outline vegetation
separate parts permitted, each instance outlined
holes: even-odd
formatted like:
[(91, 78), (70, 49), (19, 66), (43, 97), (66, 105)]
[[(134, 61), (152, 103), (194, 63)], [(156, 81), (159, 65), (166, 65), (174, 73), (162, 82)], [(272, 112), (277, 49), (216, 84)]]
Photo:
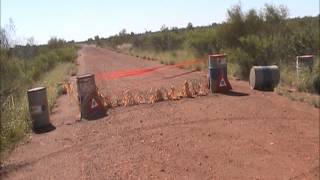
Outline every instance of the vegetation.
[(49, 40), (47, 45), (37, 46), (28, 43), (26, 46), (17, 46), (13, 47), (9, 44), (4, 44), (10, 41), (4, 41), (4, 39), (8, 39), (4, 32), (5, 30), (1, 29), (1, 52), (0, 67), (1, 75), (0, 88), (1, 112), (0, 137), (1, 143), (0, 147), (1, 153), (13, 145), (26, 135), (31, 130), (31, 123), (27, 103), (26, 91), (30, 88), (39, 85), (47, 87), (48, 99), (50, 108), (52, 108), (57, 97), (56, 89), (56, 85), (61, 82), (71, 73), (75, 70), (76, 47), (71, 43), (67, 43), (61, 39), (53, 38)]
[[(320, 93), (319, 40), (319, 20), (320, 16), (313, 17), (293, 18), (288, 18), (288, 10), (282, 6), (265, 5), (263, 9), (259, 11), (252, 9), (245, 13), (238, 4), (227, 11), (228, 16), (227, 21), (220, 24), (213, 24), (209, 26), (199, 27), (195, 27), (190, 23), (184, 28), (179, 29), (175, 27), (170, 29), (164, 25), (158, 32), (146, 32), (142, 34), (127, 34), (124, 29), (119, 34), (106, 39), (100, 38), (99, 43), (100, 46), (107, 46), (133, 54), (149, 56), (159, 60), (163, 63), (174, 61), (189, 60), (189, 58), (206, 58), (207, 54), (218, 53), (227, 53), (229, 57), (229, 66), (232, 75), (241, 79), (248, 79), (250, 68), (254, 65), (271, 65), (275, 64), (281, 67), (281, 84), (290, 87), (296, 87), (299, 91), (316, 93)], [(305, 73), (299, 81), (295, 79), (295, 56), (312, 54), (316, 56), (313, 70)], [(128, 44), (133, 45), (128, 49), (123, 49), (121, 44)], [(161, 58), (166, 56), (166, 59)]]

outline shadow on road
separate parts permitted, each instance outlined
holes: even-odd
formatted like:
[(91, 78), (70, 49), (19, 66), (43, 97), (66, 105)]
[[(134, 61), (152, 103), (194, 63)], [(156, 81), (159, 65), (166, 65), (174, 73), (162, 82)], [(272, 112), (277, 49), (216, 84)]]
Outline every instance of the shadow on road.
[(39, 128), (35, 128), (33, 129), (34, 133), (39, 134), (41, 134), (49, 132), (55, 130), (56, 128), (54, 125), (50, 124), (50, 125), (43, 127)]
[(238, 92), (234, 91), (227, 91), (229, 92), (222, 93), (222, 94), (230, 96), (249, 96), (249, 94), (247, 93)]

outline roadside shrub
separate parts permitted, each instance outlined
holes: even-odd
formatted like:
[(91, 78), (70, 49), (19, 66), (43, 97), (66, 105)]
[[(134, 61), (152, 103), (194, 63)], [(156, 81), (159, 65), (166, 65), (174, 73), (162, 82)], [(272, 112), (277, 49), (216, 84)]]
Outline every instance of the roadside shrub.
[(171, 52), (171, 56), (174, 58), (177, 58), (177, 53), (175, 52)]
[(299, 91), (309, 92), (314, 93), (320, 94), (320, 67), (319, 58), (316, 58), (316, 62), (311, 72), (308, 68), (301, 70), (303, 71), (299, 74), (299, 78), (297, 80), (297, 87)]
[(66, 43), (67, 42), (63, 39), (60, 39), (56, 37), (52, 37), (48, 42), (48, 44), (47, 42), (48, 48), (52, 49), (59, 48), (63, 47)]
[(297, 90), (303, 92), (309, 92), (313, 90), (312, 83), (312, 75), (310, 70), (307, 69), (303, 70), (303, 71), (299, 73), (299, 77), (297, 79)]
[[(227, 53), (230, 61), (232, 70), (232, 74), (242, 79), (248, 79), (249, 73), (252, 66), (257, 65), (271, 65), (275, 64), (281, 66), (280, 70), (282, 74), (281, 83), (292, 86), (298, 87), (301, 91), (314, 92), (319, 92), (319, 70), (315, 69), (312, 73), (306, 74), (303, 82), (297, 82), (295, 73), (290, 66), (294, 66), (295, 57), (299, 55), (312, 54), (317, 56), (320, 45), (319, 33), (319, 20), (320, 16), (312, 17), (306, 17), (288, 18), (288, 9), (283, 6), (275, 6), (266, 4), (261, 10), (251, 9), (245, 12), (240, 5), (235, 5), (227, 11), (227, 20), (220, 24), (213, 24), (208, 26), (196, 27), (191, 26), (179, 29), (175, 28), (170, 29), (164, 26), (157, 32), (153, 32), (147, 31), (146, 33), (129, 35), (124, 33), (111, 37), (105, 40), (110, 46), (119, 45), (126, 43), (132, 44), (134, 49), (141, 51), (157, 52), (154, 54), (167, 54), (173, 51), (181, 51), (191, 52), (193, 57), (202, 57), (214, 53)], [(173, 54), (167, 58), (161, 59), (169, 59), (180, 60), (184, 58), (178, 55)], [(166, 64), (171, 63), (166, 61)]]
[(314, 67), (311, 80), (314, 91), (315, 92), (319, 94), (320, 94), (320, 61), (318, 56), (317, 59), (317, 60)]
[[(30, 54), (26, 51), (24, 47), (20, 47), (8, 49), (1, 48), (0, 59), (0, 98), (1, 106), (0, 121), (1, 119), (0, 128), (1, 152), (6, 149), (19, 140), (24, 137), (30, 128), (30, 124), (26, 94), (26, 90), (31, 87), (37, 82), (43, 78), (42, 75), (51, 71), (57, 64), (69, 62), (73, 63), (76, 56), (76, 48), (71, 44), (65, 44), (64, 40), (54, 38), (54, 39), (49, 40), (48, 45), (44, 45), (35, 47), (36, 51), (34, 51)], [(48, 82), (50, 79), (50, 83), (44, 81), (40, 84), (48, 87), (48, 97), (49, 103), (53, 104), (56, 96), (51, 91), (50, 87), (54, 86), (64, 76), (66, 76), (68, 69), (71, 65), (66, 66), (60, 66), (55, 73), (49, 75)], [(20, 53), (16, 56), (15, 52)]]
[(230, 63), (235, 64), (233, 67), (234, 69), (233, 68), (234, 75), (242, 79), (248, 79), (251, 67), (255, 64), (256, 64), (254, 59), (248, 54), (240, 48), (238, 48), (234, 50), (227, 50), (228, 54), (228, 58)]
[(285, 63), (284, 64), (280, 64), (279, 69), (280, 67), (280, 83), (286, 86), (292, 87), (297, 85), (297, 77), (296, 73), (295, 64), (293, 63), (289, 65)]
[[(26, 89), (30, 87), (30, 84), (25, 84), (21, 82), (21, 86), (19, 90), (6, 96), (1, 96), (1, 109), (0, 138), (1, 142), (0, 151), (0, 156), (6, 150), (10, 148), (14, 144), (23, 138), (30, 130), (32, 126), (30, 117), (29, 113), (28, 104), (26, 93)], [(47, 87), (48, 103), (50, 109), (52, 109), (54, 105), (56, 99), (59, 94), (56, 91), (56, 87), (57, 83), (62, 82), (68, 74), (70, 74), (76, 66), (74, 64), (66, 63), (57, 65), (52, 71), (51, 71), (45, 76), (43, 76), (37, 84)]]
[(208, 31), (191, 35), (189, 39), (188, 39), (186, 43), (189, 48), (193, 49), (197, 56), (203, 56), (209, 54), (215, 53), (220, 51), (220, 47), (218, 41), (216, 33), (214, 30), (208, 30)]
[[(180, 36), (175, 33), (165, 31), (167, 32), (158, 33), (147, 35), (144, 37), (143, 37), (142, 41), (136, 40), (133, 45), (140, 48), (151, 49), (151, 50), (160, 51), (174, 50), (180, 48), (182, 44), (183, 40)], [(140, 44), (139, 45), (136, 43), (140, 42)]]
[(314, 74), (312, 78), (312, 85), (314, 89), (315, 92), (319, 94), (320, 94), (320, 75), (319, 75), (320, 72), (318, 72), (318, 74)]
[(8, 93), (9, 94), (20, 86), (20, 81), (25, 79), (23, 69), (24, 63), (16, 58), (10, 57), (6, 55), (6, 50), (1, 50), (0, 67), (1, 73), (0, 80), (0, 95), (5, 97)]
[(201, 71), (202, 70), (202, 66), (199, 64), (198, 64), (194, 66), (194, 70), (197, 71)]
[(76, 58), (77, 54), (76, 53), (76, 48), (72, 46), (68, 47), (62, 48), (56, 50), (56, 53), (60, 62), (73, 62)]
[(168, 62), (169, 65), (174, 65), (175, 63), (175, 61), (173, 60), (169, 60), (169, 64)]

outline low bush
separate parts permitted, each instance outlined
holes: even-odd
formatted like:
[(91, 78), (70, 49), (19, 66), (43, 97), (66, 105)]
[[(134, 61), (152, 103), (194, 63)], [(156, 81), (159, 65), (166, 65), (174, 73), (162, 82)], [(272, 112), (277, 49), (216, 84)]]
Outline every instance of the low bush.
[(248, 54), (246, 52), (239, 48), (238, 48), (234, 50), (228, 50), (228, 55), (229, 63), (233, 65), (230, 67), (234, 68), (231, 70), (234, 76), (238, 77), (242, 79), (248, 79), (249, 73), (252, 66), (252, 65), (256, 64), (254, 59)]
[(184, 56), (180, 54), (169, 54), (174, 51), (182, 51), (190, 53), (192, 57), (202, 57), (212, 53), (227, 53), (231, 64), (230, 67), (232, 74), (242, 79), (248, 79), (251, 67), (255, 65), (278, 65), (283, 75), (282, 84), (291, 84), (302, 91), (311, 92), (319, 92), (319, 75), (317, 68), (310, 73), (307, 73), (301, 82), (297, 82), (291, 77), (295, 77), (294, 64), (296, 56), (308, 54), (319, 55), (319, 20), (320, 16), (291, 18), (288, 17), (288, 10), (283, 6), (275, 6), (266, 4), (261, 10), (251, 9), (247, 11), (243, 11), (241, 5), (235, 5), (227, 11), (227, 20), (219, 24), (213, 24), (208, 26), (196, 27), (190, 26), (179, 29), (175, 28), (169, 29), (164, 26), (157, 32), (148, 32), (140, 34), (128, 34), (124, 33), (105, 39), (106, 43), (113, 47), (123, 44), (128, 43), (132, 44), (132, 49), (139, 50), (137, 54), (148, 52), (152, 52), (152, 57), (157, 57), (161, 55), (160, 59), (167, 60), (162, 63), (169, 63), (168, 60), (184, 60)]
[(307, 68), (302, 70), (303, 71), (299, 73), (299, 77), (297, 79), (297, 87), (299, 91), (306, 92), (316, 93), (320, 94), (320, 66), (319, 59), (318, 57), (314, 66), (311, 71), (308, 69)]
[(47, 46), (37, 46), (37, 53), (31, 57), (30, 54), (26, 54), (28, 58), (22, 59), (26, 56), (21, 52), (17, 58), (10, 50), (1, 48), (1, 57), (0, 61), (1, 81), (0, 92), (1, 112), (0, 135), (1, 145), (0, 152), (2, 152), (10, 147), (26, 135), (30, 131), (31, 123), (29, 116), (26, 93), (26, 90), (34, 86), (39, 85), (47, 87), (49, 106), (52, 107), (57, 96), (56, 89), (57, 83), (61, 82), (75, 67), (74, 61), (77, 55), (75, 46), (71, 44), (67, 44), (62, 40), (53, 39), (49, 41)]
[(193, 50), (195, 52), (196, 56), (201, 57), (208, 54), (218, 53), (220, 51), (220, 47), (218, 41), (218, 37), (215, 29), (211, 29), (200, 33), (193, 33), (191, 34), (186, 42), (186, 46)]

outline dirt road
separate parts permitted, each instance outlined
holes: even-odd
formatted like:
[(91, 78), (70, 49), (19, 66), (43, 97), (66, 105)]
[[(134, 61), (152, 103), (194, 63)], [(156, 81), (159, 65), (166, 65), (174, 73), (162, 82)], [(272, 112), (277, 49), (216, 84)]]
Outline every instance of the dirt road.
[[(2, 178), (9, 179), (319, 179), (319, 110), (309, 105), (291, 101), (272, 92), (263, 92), (250, 90), (247, 82), (237, 81), (231, 81), (234, 91), (239, 93), (227, 95), (215, 95), (149, 104), (127, 107), (121, 107), (110, 110), (107, 117), (93, 121), (85, 121), (77, 122), (78, 111), (76, 103), (70, 96), (63, 96), (58, 99), (57, 106), (51, 116), (52, 123), (56, 126), (56, 130), (45, 134), (32, 134), (30, 138), (16, 148), (5, 162), (0, 170)], [(125, 89), (147, 89), (151, 87), (167, 87), (173, 84), (180, 84), (186, 79), (200, 79), (206, 77), (203, 73), (174, 68), (165, 68), (160, 70), (140, 76), (121, 78), (108, 81), (97, 79), (97, 86), (106, 94), (116, 94)], [(79, 73), (93, 73), (117, 71), (138, 68), (159, 66), (159, 62), (141, 60), (136, 58), (100, 48), (86, 46), (79, 51)]]

